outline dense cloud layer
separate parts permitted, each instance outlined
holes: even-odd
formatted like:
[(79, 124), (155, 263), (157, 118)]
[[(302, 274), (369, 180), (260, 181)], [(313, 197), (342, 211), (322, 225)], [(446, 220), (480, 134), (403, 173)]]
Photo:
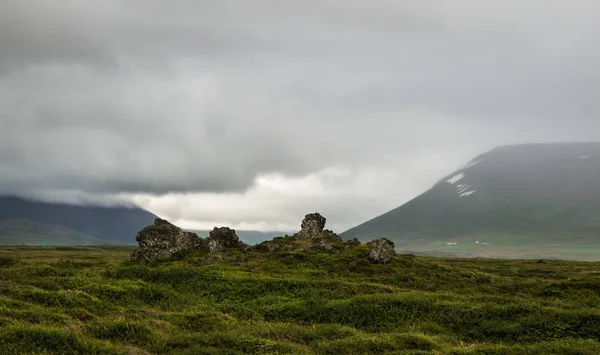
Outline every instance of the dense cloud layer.
[(117, 200), (136, 201), (160, 214), (196, 225), (220, 222), (265, 228), (287, 226), (302, 213), (317, 210), (328, 212), (342, 229), (404, 202), (471, 157), (497, 145), (523, 142), (600, 140), (600, 70), (600, 29), (595, 18), (600, 8), (598, 1), (562, 1), (542, 0), (486, 2), (475, 0), (402, 1), (330, 0), (284, 1), (269, 0), (161, 1), (41, 1), (3, 0), (0, 7), (0, 193), (26, 195), (58, 200), (110, 203)]

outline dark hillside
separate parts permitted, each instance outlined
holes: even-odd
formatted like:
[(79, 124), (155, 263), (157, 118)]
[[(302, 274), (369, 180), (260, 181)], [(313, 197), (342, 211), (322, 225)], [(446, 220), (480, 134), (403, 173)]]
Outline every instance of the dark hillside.
[(27, 220), (44, 224), (64, 227), (80, 234), (100, 240), (107, 243), (118, 244), (135, 244), (135, 234), (145, 226), (153, 222), (156, 216), (149, 212), (139, 208), (131, 207), (106, 207), (73, 205), (32, 201), (14, 197), (0, 197), (0, 221), (11, 219)]

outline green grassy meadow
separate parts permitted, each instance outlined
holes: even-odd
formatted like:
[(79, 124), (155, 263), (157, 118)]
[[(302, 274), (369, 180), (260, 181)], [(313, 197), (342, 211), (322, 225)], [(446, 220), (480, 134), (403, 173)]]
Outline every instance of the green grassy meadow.
[(350, 248), (338, 254), (315, 252), (268, 253), (236, 251), (225, 254), (186, 253), (168, 261), (141, 266), (127, 260), (131, 247), (0, 247), (0, 354), (600, 354), (600, 263), (594, 262), (483, 259), (439, 258), (398, 255), (387, 265), (370, 264), (365, 247)]

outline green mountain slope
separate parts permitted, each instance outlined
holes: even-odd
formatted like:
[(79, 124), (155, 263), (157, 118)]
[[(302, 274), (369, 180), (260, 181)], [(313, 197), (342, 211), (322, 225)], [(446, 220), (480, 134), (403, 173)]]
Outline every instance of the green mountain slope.
[(500, 147), (475, 158), (463, 167), (442, 179), (428, 191), (402, 206), (397, 208), (343, 233), (342, 237), (368, 240), (381, 236), (391, 238), (399, 248), (423, 249), (454, 243), (471, 248), (486, 246), (569, 246), (574, 248), (600, 244), (600, 143), (574, 143), (570, 144), (543, 144)]
[(105, 241), (87, 236), (62, 226), (46, 224), (33, 221), (16, 219), (6, 219), (0, 221), (0, 244), (5, 245), (93, 245), (106, 244)]

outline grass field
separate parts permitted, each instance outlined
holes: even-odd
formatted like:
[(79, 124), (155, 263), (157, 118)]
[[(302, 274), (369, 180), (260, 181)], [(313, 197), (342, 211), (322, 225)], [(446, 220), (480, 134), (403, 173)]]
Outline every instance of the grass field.
[[(600, 242), (581, 242), (559, 243), (555, 242), (539, 243), (527, 236), (512, 236), (508, 238), (502, 235), (480, 233), (446, 241), (418, 243), (395, 243), (399, 252), (406, 252), (418, 255), (456, 257), (474, 257), (520, 259), (538, 259), (542, 258), (562, 260), (595, 261), (600, 261)], [(545, 240), (541, 236), (535, 240)]]
[(584, 262), (521, 260), (437, 258), (397, 255), (387, 266), (368, 263), (365, 248), (353, 248), (339, 254), (309, 252), (266, 254), (255, 252), (235, 252), (225, 255), (192, 254), (179, 256), (176, 260), (149, 265), (138, 265), (127, 261), (131, 247), (1, 247), (0, 252), (0, 354), (385, 354), (600, 354), (600, 263)]

